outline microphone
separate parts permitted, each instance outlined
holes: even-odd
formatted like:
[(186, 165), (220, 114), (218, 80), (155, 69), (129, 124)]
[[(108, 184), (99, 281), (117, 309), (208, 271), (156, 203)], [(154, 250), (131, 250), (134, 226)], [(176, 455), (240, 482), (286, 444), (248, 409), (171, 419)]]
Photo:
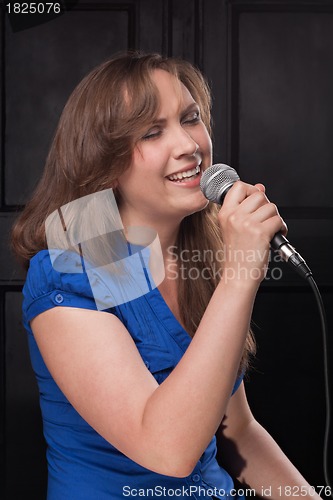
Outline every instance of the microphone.
[[(234, 183), (240, 179), (236, 171), (230, 166), (223, 164), (214, 164), (205, 171), (204, 171), (200, 181), (200, 188), (204, 195), (209, 201), (222, 205), (225, 196)], [(303, 278), (307, 278), (313, 274), (301, 256), (289, 242), (285, 236), (280, 232), (276, 233), (271, 242), (271, 248), (279, 253), (283, 259), (285, 261), (299, 273)]]

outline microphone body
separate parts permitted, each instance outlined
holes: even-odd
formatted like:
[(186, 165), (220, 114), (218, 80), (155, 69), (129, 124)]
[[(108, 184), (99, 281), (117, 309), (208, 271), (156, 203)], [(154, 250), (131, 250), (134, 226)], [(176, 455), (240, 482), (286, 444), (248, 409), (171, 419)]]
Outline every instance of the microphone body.
[[(223, 164), (215, 164), (208, 168), (203, 174), (200, 183), (201, 190), (206, 198), (210, 201), (222, 205), (226, 194), (236, 181), (240, 180), (240, 179), (236, 171), (230, 166)], [(305, 261), (281, 232), (276, 233), (271, 242), (271, 248), (279, 252), (284, 261), (291, 265), (303, 278), (307, 278), (312, 275), (312, 273)]]

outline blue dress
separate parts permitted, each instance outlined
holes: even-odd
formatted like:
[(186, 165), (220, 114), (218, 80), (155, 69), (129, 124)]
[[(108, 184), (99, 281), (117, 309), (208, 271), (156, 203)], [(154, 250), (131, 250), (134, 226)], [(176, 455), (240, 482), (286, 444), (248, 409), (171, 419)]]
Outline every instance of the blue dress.
[[(43, 250), (32, 258), (23, 291), (23, 320), (27, 332), (32, 366), (38, 382), (44, 433), (47, 444), (48, 482), (48, 500), (118, 500), (135, 496), (153, 498), (167, 498), (173, 496), (178, 499), (226, 498), (234, 486), (230, 475), (219, 466), (215, 458), (217, 441), (213, 438), (191, 474), (185, 478), (175, 478), (155, 473), (139, 465), (120, 452), (96, 432), (76, 411), (55, 383), (44, 362), (30, 328), (30, 321), (37, 315), (53, 307), (66, 306), (97, 310), (89, 281), (84, 272), (75, 274), (58, 272), (53, 268), (48, 250)], [(169, 309), (156, 287), (148, 293), (134, 300), (114, 307), (108, 311), (117, 316), (129, 331), (147, 367), (158, 383), (162, 383), (179, 361), (192, 340)], [(241, 376), (235, 383), (234, 393), (241, 382)]]

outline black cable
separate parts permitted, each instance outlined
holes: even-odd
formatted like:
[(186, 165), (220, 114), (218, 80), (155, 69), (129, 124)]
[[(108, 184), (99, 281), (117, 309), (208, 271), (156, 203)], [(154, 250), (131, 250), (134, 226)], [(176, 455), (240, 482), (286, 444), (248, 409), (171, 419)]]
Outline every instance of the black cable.
[(307, 279), (314, 293), (318, 305), (322, 329), (323, 340), (324, 374), (325, 395), (326, 405), (326, 418), (324, 438), (323, 457), (323, 466), (325, 482), (330, 491), (330, 495), (333, 499), (333, 493), (328, 471), (328, 457), (329, 439), (331, 424), (331, 414), (330, 387), (329, 367), (328, 350), (328, 334), (327, 321), (325, 309), (321, 295), (317, 285), (311, 273), (307, 278)]

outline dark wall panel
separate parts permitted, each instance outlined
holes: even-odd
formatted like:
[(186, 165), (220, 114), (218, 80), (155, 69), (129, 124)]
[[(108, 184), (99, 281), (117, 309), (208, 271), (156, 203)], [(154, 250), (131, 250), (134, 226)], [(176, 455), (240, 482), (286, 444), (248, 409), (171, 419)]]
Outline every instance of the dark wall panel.
[(196, 24), (195, 8), (197, 2), (181, 2), (173, 1), (171, 5), (173, 10), (170, 9), (172, 33), (170, 43), (170, 47), (172, 54), (178, 57), (182, 57), (187, 60), (194, 63), (196, 54), (195, 48), (201, 40), (201, 31), (200, 26)]
[(7, 20), (6, 27), (5, 71), (6, 105), (5, 194), (5, 204), (10, 205), (19, 205), (24, 204), (42, 170), (55, 127), (63, 107), (70, 93), (86, 73), (118, 51), (128, 49), (130, 9), (112, 10), (112, 3), (107, 10), (71, 10), (58, 18), (30, 29), (13, 33)]
[[(333, 220), (320, 218), (316, 219), (310, 218), (301, 219), (289, 218), (284, 217), (287, 222), (289, 230), (288, 237), (293, 245), (301, 254), (309, 266), (318, 284), (323, 286), (332, 285), (333, 279), (333, 270), (330, 264), (331, 258), (331, 247), (328, 242), (333, 241)], [(289, 285), (292, 293), (292, 287), (300, 285), (307, 286), (302, 279), (294, 270), (291, 266), (287, 265), (276, 252), (271, 252), (270, 267), (270, 272), (267, 276), (266, 284), (274, 285), (277, 287)], [(282, 215), (288, 210), (280, 210)]]
[[(312, 485), (324, 485), (323, 468), (324, 433), (326, 422), (326, 405), (324, 387), (324, 347), (319, 314), (315, 300), (310, 288), (306, 289), (285, 287), (278, 293), (273, 290), (261, 290), (257, 298), (253, 320), (253, 328), (256, 335), (258, 350), (253, 370), (249, 374), (246, 382), (248, 395), (254, 414), (273, 436), (288, 456)], [(333, 329), (333, 292), (323, 290), (323, 297), (328, 315), (329, 333)], [(328, 343), (328, 358), (333, 359), (333, 342), (329, 334)], [(331, 472), (333, 465), (331, 454), (329, 469)]]
[[(5, 372), (6, 388), (6, 452), (5, 456), (6, 478), (5, 498), (10, 499), (31, 497), (37, 499), (46, 498), (46, 466), (44, 458), (45, 452), (45, 446), (42, 432), (41, 417), (38, 400), (38, 389), (32, 369), (28, 352), (27, 338), (18, 312), (21, 308), (22, 296), (20, 292), (7, 292), (5, 296), (6, 368)], [(29, 477), (28, 482), (25, 477)]]
[(230, 96), (228, 90), (228, 58), (229, 58), (227, 41), (228, 25), (227, 13), (225, 4), (220, 1), (209, 1), (204, 3), (203, 18), (203, 38), (204, 42), (202, 45), (202, 67), (210, 85), (213, 99), (212, 114), (213, 121), (214, 145), (213, 151), (214, 155), (214, 163), (227, 163), (230, 159), (228, 154), (230, 135), (228, 132), (228, 123), (230, 104)]
[(10, 286), (16, 284), (21, 284), (25, 274), (24, 270), (18, 265), (13, 255), (9, 250), (10, 231), (16, 215), (16, 213), (5, 214), (0, 212), (0, 236), (1, 234), (0, 243), (0, 286), (5, 285)]
[(140, 48), (148, 52), (167, 53), (168, 39), (168, 2), (145, 0), (140, 0), (139, 5), (139, 18), (138, 39), (136, 48)]
[(259, 179), (270, 184), (270, 196), (281, 206), (304, 207), (333, 207), (332, 187), (327, 181), (332, 178), (333, 150), (332, 132), (333, 126), (333, 63), (333, 12), (260, 12), (242, 12), (239, 17), (239, 150), (239, 166), (242, 171), (251, 173), (251, 179)]

